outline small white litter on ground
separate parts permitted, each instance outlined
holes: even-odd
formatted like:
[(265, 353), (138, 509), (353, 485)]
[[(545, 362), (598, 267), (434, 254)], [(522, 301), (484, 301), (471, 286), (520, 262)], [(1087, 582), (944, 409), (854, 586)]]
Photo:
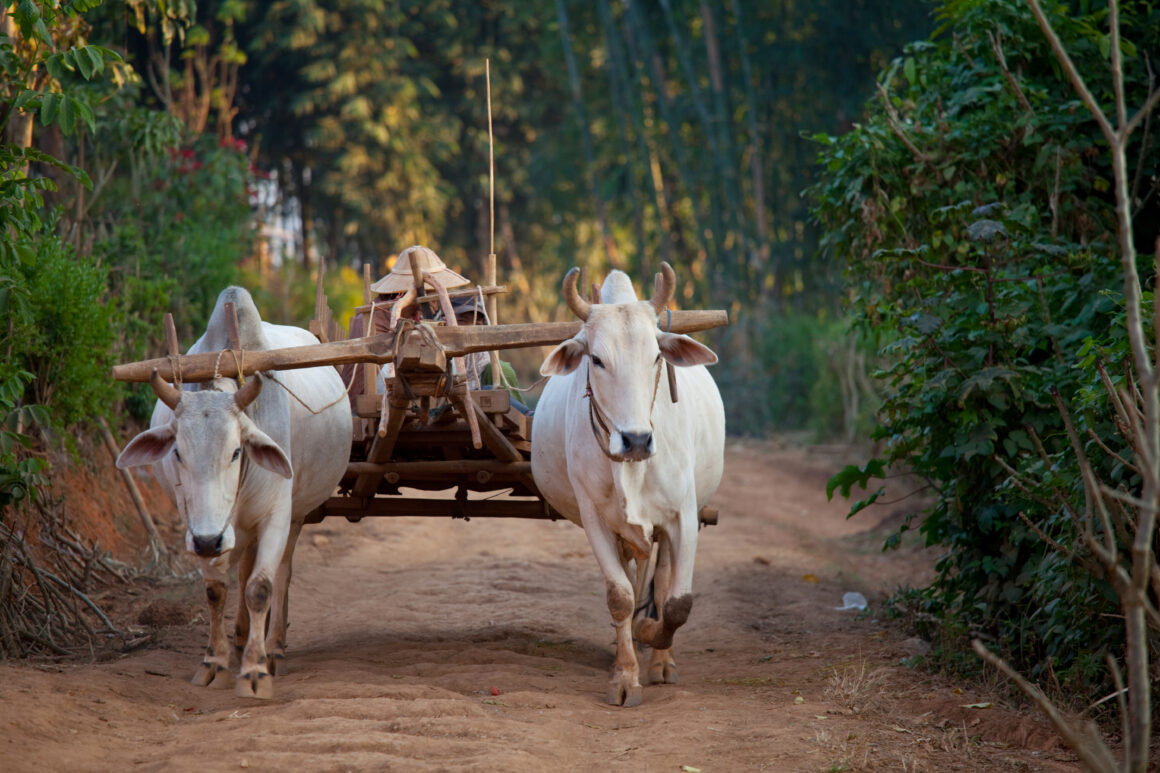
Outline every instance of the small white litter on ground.
[(856, 610), (864, 610), (868, 606), (868, 602), (865, 596), (858, 592), (848, 592), (843, 595), (843, 605), (834, 608), (841, 611), (853, 609)]

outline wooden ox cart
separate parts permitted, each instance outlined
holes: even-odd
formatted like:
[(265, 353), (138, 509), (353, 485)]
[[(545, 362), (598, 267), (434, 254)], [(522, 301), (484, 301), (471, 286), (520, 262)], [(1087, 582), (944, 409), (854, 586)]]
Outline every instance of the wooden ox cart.
[[(201, 382), (262, 371), (357, 363), (353, 377), (363, 381), (363, 394), (351, 399), (353, 443), (348, 467), (336, 494), (306, 517), (309, 524), (337, 514), (354, 523), (367, 516), (442, 516), (456, 518), (505, 517), (555, 519), (563, 517), (542, 498), (531, 475), (531, 427), (535, 417), (516, 409), (506, 388), (471, 390), (456, 359), (476, 352), (491, 352), (492, 372), (497, 374), (500, 354), (509, 349), (555, 345), (578, 333), (580, 321), (462, 326), (440, 322), (400, 320), (393, 331), (345, 340), (327, 304), (319, 274), (314, 319), (309, 326), (320, 342), (315, 345), (266, 351), (243, 351), (231, 334), (231, 349), (213, 354), (180, 355), (172, 318), (166, 315), (168, 357), (114, 366), (113, 375), (116, 380), (148, 382), (154, 369), (169, 382)], [(416, 303), (440, 303), (446, 309), (452, 297), (470, 295), (486, 299), (494, 322), (496, 296), (507, 289), (495, 284), (493, 255), (488, 283), (467, 289), (447, 291), (425, 283), (422, 271), (414, 267)], [(664, 326), (673, 332), (689, 333), (728, 324), (725, 311), (672, 311)], [(364, 314), (371, 309), (369, 267), (364, 267), (364, 305), (355, 311)], [(716, 523), (717, 512), (706, 506), (699, 515), (703, 524)], [(379, 395), (380, 370), (389, 363), (394, 365), (384, 379), (385, 392)], [(422, 496), (422, 492), (446, 491), (454, 487), (454, 497)], [(376, 313), (390, 312), (390, 303), (376, 303)]]

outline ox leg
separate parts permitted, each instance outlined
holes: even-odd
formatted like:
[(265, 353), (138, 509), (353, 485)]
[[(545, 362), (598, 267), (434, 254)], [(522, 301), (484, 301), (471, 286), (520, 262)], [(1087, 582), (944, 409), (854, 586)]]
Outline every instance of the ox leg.
[(616, 632), (616, 656), (605, 699), (609, 704), (630, 707), (639, 705), (642, 699), (642, 689), (639, 679), (639, 669), (632, 637), (632, 620), (635, 604), (633, 587), (619, 549), (617, 539), (589, 502), (580, 502), (582, 523), (607, 584), (607, 602)]
[(235, 655), (240, 662), (249, 635), (250, 619), (246, 606), (245, 589), (253, 570), (257, 546), (252, 543), (241, 550), (238, 568), (238, 582), (239, 594), (237, 614), (235, 622), (234, 643)]
[[(662, 621), (666, 605), (671, 596), (673, 559), (671, 542), (663, 531), (658, 530), (656, 567), (652, 578), (654, 602), (659, 616)], [(671, 647), (663, 648), (652, 647), (648, 673), (648, 684), (664, 683), (675, 684), (679, 681)], [(655, 640), (657, 627), (663, 629), (663, 622), (648, 618), (637, 621), (637, 637), (640, 641), (643, 635), (649, 640)], [(646, 622), (654, 629), (646, 633), (640, 631), (646, 627)]]
[(674, 632), (686, 622), (692, 607), (692, 577), (698, 534), (697, 530), (696, 507), (683, 509), (676, 533), (662, 532), (657, 570), (654, 582), (659, 619), (644, 619), (638, 621), (634, 632), (637, 640), (653, 648), (649, 673), (650, 681), (677, 682), (677, 673), (671, 650)]
[(231, 685), (229, 644), (225, 626), (224, 613), (226, 605), (228, 584), (228, 575), (225, 569), (214, 566), (209, 560), (202, 560), (202, 571), (210, 614), (210, 636), (203, 660), (197, 668), (191, 682), (196, 685), (217, 688), (227, 688)]
[[(277, 519), (273, 522), (267, 523), (258, 536), (256, 553), (253, 570), (243, 589), (249, 617), (249, 633), (240, 666), (240, 673), (235, 686), (235, 694), (240, 697), (269, 699), (273, 697), (273, 680), (269, 672), (265, 643), (267, 622), (273, 596), (274, 582), (286, 547), (290, 524), (286, 520)], [(288, 503), (283, 512), (289, 513)]]
[(286, 634), (288, 623), (288, 590), (292, 574), (292, 561), (296, 542), (303, 525), (301, 522), (293, 522), (291, 526), (289, 538), (275, 578), (271, 608), (271, 614), (265, 646), (268, 653), (268, 671), (276, 676), (284, 676), (287, 672), (286, 651)]

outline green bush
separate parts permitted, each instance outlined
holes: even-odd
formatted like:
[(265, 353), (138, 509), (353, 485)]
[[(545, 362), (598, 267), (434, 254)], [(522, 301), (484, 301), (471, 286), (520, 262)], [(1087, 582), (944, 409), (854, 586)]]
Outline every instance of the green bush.
[(877, 399), (868, 382), (867, 371), (872, 348), (863, 335), (851, 330), (847, 321), (819, 313), (789, 312), (770, 316), (743, 315), (711, 343), (727, 367), (716, 367), (714, 374), (725, 401), (727, 426), (731, 434), (760, 436), (770, 432), (805, 433), (815, 440), (851, 439), (870, 430)]
[[(112, 269), (112, 294), (123, 299), (126, 317), (144, 320), (145, 329), (133, 331), (124, 343), (129, 352), (138, 353), (147, 341), (161, 340), (160, 311), (173, 311), (181, 341), (187, 346), (201, 333), (220, 291), (240, 278), (240, 263), (251, 253), (254, 241), (253, 212), (249, 202), (250, 168), (242, 146), (204, 138), (187, 147), (171, 147), (140, 165), (133, 175), (117, 180), (110, 192), (103, 195), (95, 217), (117, 224), (106, 237), (94, 243), (94, 251), (107, 257)], [(167, 308), (160, 310), (157, 300), (167, 299)], [(121, 148), (120, 152), (131, 156), (132, 148)]]
[[(1097, 692), (1108, 685), (1101, 653), (1121, 651), (1122, 627), (1114, 621), (1118, 606), (1106, 582), (1048, 547), (1027, 523), (1064, 545), (1075, 545), (1073, 522), (1043, 494), (1050, 488), (1083, 505), (1083, 486), (1052, 393), (1068, 402), (1082, 434), (1090, 430), (1111, 452), (1126, 453), (1112, 423), (1096, 367), (1102, 361), (1119, 377), (1126, 354), (1119, 308), (1120, 276), (1111, 209), (1110, 172), (1098, 128), (1055, 69), (1048, 45), (1024, 4), (1007, 0), (952, 0), (938, 10), (944, 33), (933, 42), (916, 43), (881, 76), (884, 98), (871, 102), (869, 119), (841, 138), (820, 136), (823, 179), (810, 191), (828, 255), (845, 264), (856, 324), (887, 339), (879, 379), (883, 400), (874, 437), (884, 444), (883, 457), (837, 475), (830, 485), (846, 494), (895, 468), (926, 478), (937, 497), (919, 526), (928, 544), (947, 547), (934, 584), (906, 600), (950, 660), (971, 634), (992, 638), (1023, 671), (1038, 675), (1050, 664), (1060, 681)], [(1148, 74), (1138, 51), (1157, 50), (1160, 36), (1156, 5), (1136, 2), (1121, 11), (1129, 104), (1143, 104)], [(1081, 72), (1106, 73), (1107, 46), (1100, 12), (1053, 20)], [(1092, 458), (1106, 477), (1131, 490), (1135, 481), (1114, 457), (1093, 444)], [(1154, 143), (1129, 149), (1142, 170), (1158, 168), (1160, 149)], [(1138, 234), (1150, 253), (1160, 209), (1140, 191), (1150, 232)], [(1109, 78), (1093, 78), (1091, 84), (1107, 105)], [(1041, 487), (1019, 487), (1010, 479), (1014, 468)], [(876, 500), (880, 488), (853, 506), (855, 512)]]

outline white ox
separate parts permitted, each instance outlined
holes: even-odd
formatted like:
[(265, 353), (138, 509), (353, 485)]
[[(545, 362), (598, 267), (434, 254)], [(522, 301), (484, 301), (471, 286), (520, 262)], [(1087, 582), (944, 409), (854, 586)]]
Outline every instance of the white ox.
[[(178, 390), (153, 373), (152, 386), (159, 398), (149, 429), (130, 441), (116, 463), (121, 468), (152, 463), (160, 481), (187, 525), (186, 545), (199, 556), (211, 614), (210, 643), (192, 681), (196, 685), (229, 688), (231, 647), (223, 624), (230, 564), (238, 563), (240, 597), (234, 646), (243, 650), (234, 692), (241, 697), (272, 698), (272, 674), (285, 674), (285, 636), (293, 549), (305, 515), (332, 494), (347, 466), (352, 436), (349, 402), (337, 370), (329, 366), (252, 375), (240, 389), (234, 379), (219, 379), (198, 389)], [(241, 348), (250, 351), (315, 344), (319, 340), (303, 329), (263, 322), (248, 291), (232, 286), (220, 294), (204, 335), (189, 349), (189, 354), (229, 350), (224, 304), (232, 300), (236, 307)]]
[[(723, 469), (724, 409), (717, 387), (704, 365), (717, 362), (715, 353), (687, 336), (660, 331), (657, 316), (666, 308), (675, 287), (674, 271), (665, 262), (654, 298), (639, 302), (627, 275), (616, 270), (606, 278), (601, 291), (602, 304), (589, 304), (576, 291), (577, 268), (570, 271), (562, 284), (568, 305), (584, 323), (579, 333), (553, 350), (540, 369), (549, 379), (537, 406), (532, 431), (532, 471), (538, 488), (552, 506), (585, 530), (607, 584), (607, 601), (616, 631), (617, 653), (606, 697), (611, 705), (639, 705), (642, 692), (633, 638), (653, 649), (647, 677), (651, 683), (678, 681), (671, 648), (674, 631), (686, 621), (692, 607), (692, 579), (699, 524), (698, 512), (718, 488)], [(649, 578), (646, 571), (654, 543), (658, 544), (652, 586), (658, 620), (642, 614)], [(676, 365), (678, 403), (671, 401), (664, 360)]]

